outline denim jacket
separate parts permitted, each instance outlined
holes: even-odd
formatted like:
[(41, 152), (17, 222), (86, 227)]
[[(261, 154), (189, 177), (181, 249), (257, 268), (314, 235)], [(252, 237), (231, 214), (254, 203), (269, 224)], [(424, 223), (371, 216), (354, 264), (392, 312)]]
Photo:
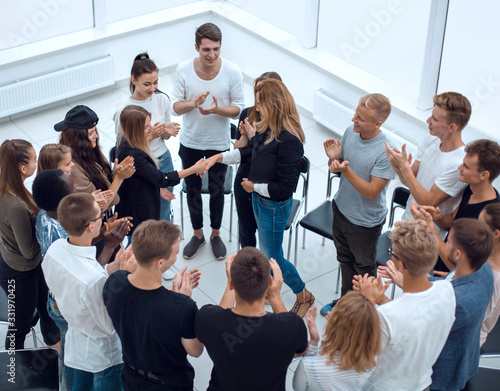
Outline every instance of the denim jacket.
[(454, 289), (457, 303), (456, 307), (455, 320), (445, 345), (438, 359), (433, 367), (431, 390), (461, 390), (469, 379), (478, 372), (480, 349), (480, 331), (485, 312), (493, 292), (493, 275), (491, 266), (486, 262), (478, 271), (451, 281)]

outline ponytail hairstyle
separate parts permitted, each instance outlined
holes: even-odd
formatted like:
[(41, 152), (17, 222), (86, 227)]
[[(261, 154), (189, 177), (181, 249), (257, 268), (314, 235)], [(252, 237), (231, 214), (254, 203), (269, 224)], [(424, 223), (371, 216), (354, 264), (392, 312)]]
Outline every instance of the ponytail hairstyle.
[(133, 105), (128, 105), (122, 111), (120, 117), (120, 123), (123, 133), (123, 137), (130, 147), (138, 149), (148, 154), (154, 162), (156, 167), (158, 168), (157, 162), (155, 157), (151, 151), (145, 135), (145, 125), (147, 117), (151, 118), (151, 114), (141, 106)]
[(61, 132), (60, 143), (72, 149), (72, 160), (79, 165), (83, 170), (95, 187), (104, 191), (108, 189), (108, 182), (113, 182), (112, 170), (110, 165), (100, 148), (98, 137), (94, 148), (88, 137), (88, 129), (79, 129), (70, 127)]
[[(282, 81), (281, 77), (280, 76), (277, 72), (272, 71), (270, 72), (266, 72), (264, 73), (256, 79), (255, 78), (254, 87), (254, 97), (256, 102), (256, 96), (255, 87), (261, 82), (268, 79), (273, 79), (277, 80)], [(255, 106), (252, 107), (248, 109), (248, 117), (250, 124), (260, 121), (260, 113), (255, 110)]]
[(45, 144), (40, 151), (38, 158), (37, 175), (44, 171), (52, 169), (57, 169), (65, 154), (69, 153), (71, 156), (71, 148), (63, 144)]
[(0, 147), (0, 197), (4, 197), (7, 193), (11, 193), (26, 203), (31, 211), (37, 216), (39, 209), (35, 203), (31, 194), (24, 185), (20, 169), (20, 166), (29, 164), (31, 152), (34, 150), (32, 144), (27, 141), (19, 139), (14, 139), (10, 140), (5, 140)]
[[(145, 52), (137, 55), (134, 60), (131, 70), (131, 75), (136, 81), (141, 75), (156, 72), (160, 72), (153, 60), (151, 60), (147, 52)], [(132, 96), (135, 91), (135, 85), (130, 80), (130, 89)], [(155, 93), (162, 93), (170, 99), (168, 95), (156, 88)]]

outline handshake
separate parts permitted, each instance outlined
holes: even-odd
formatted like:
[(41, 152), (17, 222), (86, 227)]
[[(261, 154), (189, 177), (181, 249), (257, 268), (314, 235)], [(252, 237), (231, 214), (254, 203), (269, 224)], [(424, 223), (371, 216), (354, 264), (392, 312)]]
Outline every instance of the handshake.
[(204, 176), (208, 171), (215, 163), (222, 162), (222, 154), (218, 154), (206, 159), (202, 158), (192, 166), (184, 171), (190, 171), (184, 176), (188, 176), (194, 174), (195, 174), (203, 178)]
[[(182, 178), (191, 175), (195, 174), (203, 178), (210, 168), (216, 163), (222, 163), (222, 154), (220, 153), (206, 159), (201, 159), (189, 168), (179, 172), (179, 177)], [(250, 181), (249, 182), (247, 178), (243, 178), (241, 185), (248, 193), (255, 191), (254, 187), (254, 183)]]

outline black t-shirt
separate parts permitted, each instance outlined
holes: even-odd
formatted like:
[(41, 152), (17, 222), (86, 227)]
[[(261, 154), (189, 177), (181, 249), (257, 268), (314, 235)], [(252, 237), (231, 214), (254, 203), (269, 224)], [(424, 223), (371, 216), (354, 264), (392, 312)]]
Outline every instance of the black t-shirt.
[(296, 315), (288, 312), (277, 314), (270, 313), (262, 317), (248, 317), (237, 315), (229, 309), (224, 309), (215, 305), (205, 305), (198, 311), (195, 324), (195, 333), (199, 340), (204, 343), (208, 353), (214, 364), (209, 385), (207, 391), (259, 391), (278, 391), (285, 390), (285, 386), (287, 369), (295, 354), (304, 352), (307, 347), (307, 329), (302, 319)]
[[(500, 203), (500, 196), (497, 190), (495, 188), (496, 198), (479, 203), (473, 204), (469, 204), (470, 198), (473, 194), (470, 188), (469, 184), (465, 189), (454, 220), (461, 218), (472, 218), (477, 219), (485, 206), (491, 203)], [(449, 270), (440, 257), (438, 257), (438, 260), (434, 269), (435, 270), (443, 271), (448, 272)], [(449, 234), (448, 232), (444, 241), (447, 242)]]
[(129, 282), (127, 277), (130, 273), (126, 271), (119, 271), (110, 275), (105, 284), (103, 291), (104, 302), (110, 317), (121, 341), (124, 362), (135, 368), (150, 372), (170, 385), (178, 387), (189, 387), (193, 385), (194, 370), (187, 359), (187, 354), (181, 342), (181, 337), (187, 339), (195, 338), (194, 325), (197, 307), (194, 301), (188, 296), (170, 291), (163, 287), (153, 290), (144, 290), (136, 288)]

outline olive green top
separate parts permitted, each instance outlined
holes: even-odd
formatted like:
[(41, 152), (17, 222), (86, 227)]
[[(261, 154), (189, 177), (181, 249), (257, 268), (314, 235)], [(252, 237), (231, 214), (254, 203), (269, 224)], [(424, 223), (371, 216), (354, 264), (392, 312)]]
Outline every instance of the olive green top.
[(15, 196), (9, 193), (4, 193), (0, 195), (0, 232), (2, 240), (0, 248), (1, 255), (7, 265), (13, 269), (19, 271), (28, 271), (34, 269), (39, 263), (42, 257), (40, 247), (36, 238), (35, 227), (36, 217), (27, 204)]

